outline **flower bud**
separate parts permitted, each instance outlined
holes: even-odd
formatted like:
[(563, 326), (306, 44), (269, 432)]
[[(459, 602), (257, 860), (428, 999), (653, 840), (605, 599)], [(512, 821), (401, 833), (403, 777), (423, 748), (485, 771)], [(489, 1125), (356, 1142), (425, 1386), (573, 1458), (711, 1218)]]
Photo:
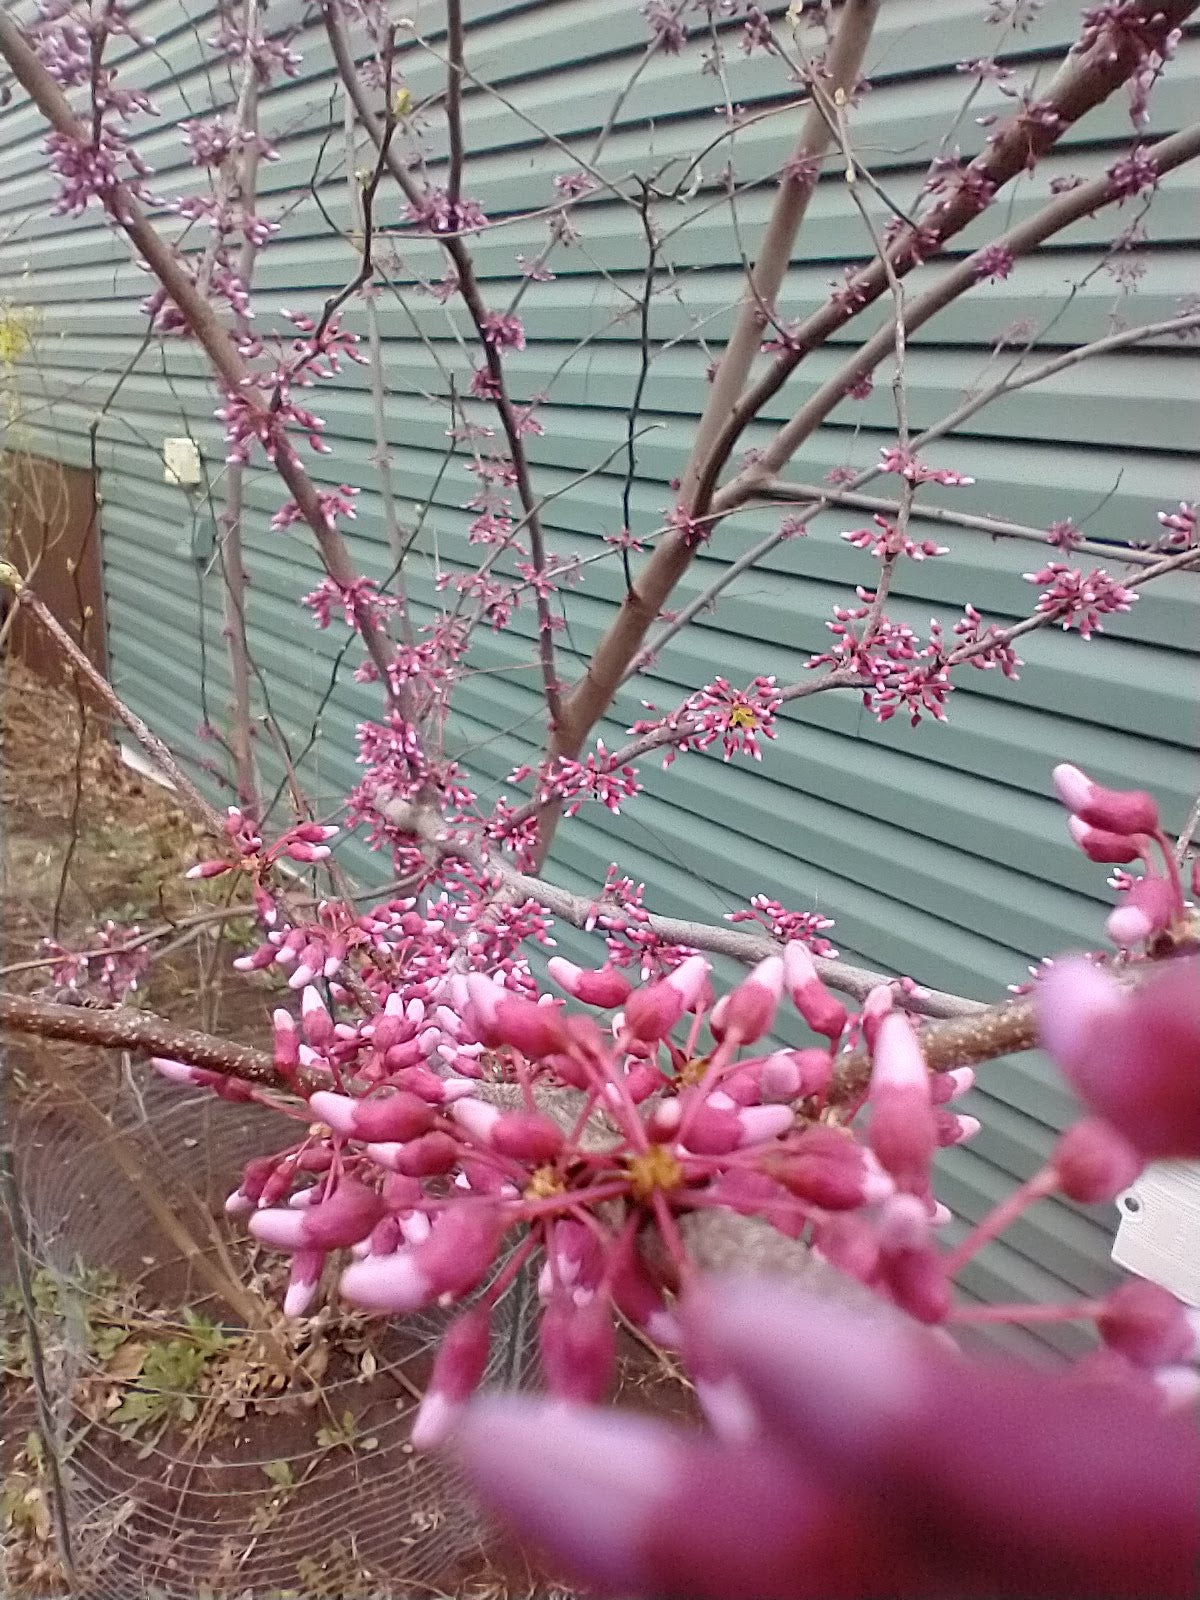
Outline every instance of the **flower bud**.
[(350, 1303), (369, 1310), (403, 1313), (419, 1310), (445, 1297), (453, 1301), (470, 1292), (479, 1282), (493, 1262), (505, 1227), (493, 1203), (466, 1199), (438, 1212), (425, 1243), (382, 1257), (369, 1256), (348, 1266), (341, 1277), (341, 1293)]
[(702, 956), (697, 954), (687, 958), (677, 967), (667, 974), (663, 981), (683, 998), (685, 1012), (695, 1010), (707, 992), (711, 964)]
[(732, 1038), (741, 1044), (753, 1043), (771, 1027), (782, 993), (784, 974), (783, 960), (778, 957), (769, 957), (759, 963), (749, 976), (715, 1004), (710, 1019), (710, 1026), (717, 1039)]
[(1072, 814), (1068, 818), (1068, 830), (1076, 845), (1094, 862), (1105, 864), (1127, 864), (1140, 858), (1142, 853), (1138, 838), (1131, 836), (1094, 828)]
[(1120, 835), (1153, 834), (1158, 831), (1160, 824), (1157, 806), (1152, 796), (1141, 790), (1122, 791), (1109, 789), (1095, 783), (1078, 768), (1065, 763), (1054, 767), (1052, 775), (1061, 802), (1083, 822), (1095, 828)]
[(870, 1147), (901, 1189), (916, 1194), (928, 1189), (930, 1165), (937, 1144), (928, 1070), (916, 1034), (904, 1014), (892, 1011), (881, 1019), (875, 1038), (869, 1099), (871, 1117), (868, 1135)]
[(801, 942), (792, 940), (784, 948), (785, 981), (792, 1003), (812, 1031), (827, 1037), (835, 1046), (844, 1031), (848, 1018), (846, 1008), (830, 994), (818, 977), (810, 952)]
[(1188, 1361), (1197, 1353), (1197, 1338), (1183, 1305), (1166, 1290), (1145, 1280), (1136, 1280), (1123, 1285), (1108, 1296), (1096, 1320), (1098, 1332), (1105, 1345), (1117, 1351), (1139, 1367), (1148, 1368), (1172, 1365)]
[(659, 1042), (669, 1034), (684, 1013), (685, 1001), (680, 989), (663, 979), (634, 990), (625, 1002), (623, 1016), (625, 1029), (638, 1039), (648, 1042)]
[(305, 1039), (309, 1045), (320, 1051), (333, 1043), (335, 1036), (333, 1021), (318, 991), (312, 986), (304, 988), (301, 1004), (301, 1024)]
[(264, 943), (256, 948), (251, 954), (235, 958), (232, 964), (235, 970), (242, 972), (250, 972), (259, 971), (274, 963), (276, 954), (274, 946), (269, 943)]
[(681, 1338), (680, 1328), (672, 1312), (667, 1308), (662, 1291), (652, 1276), (633, 1240), (626, 1237), (614, 1247), (614, 1258), (610, 1263), (610, 1291), (614, 1303), (621, 1313), (636, 1326), (643, 1329), (657, 1345), (668, 1348), (677, 1348)]
[(663, 1087), (663, 1074), (657, 1066), (648, 1062), (635, 1062), (625, 1074), (625, 1087), (635, 1105), (639, 1105)]
[(541, 1005), (519, 996), (509, 994), (493, 981), (478, 974), (469, 974), (467, 979), (477, 1034), (481, 1042), (490, 1047), (509, 1044), (530, 1059), (536, 1060), (562, 1051), (568, 1041), (559, 1004)]
[(942, 1259), (930, 1244), (930, 1220), (923, 1201), (914, 1195), (898, 1194), (883, 1205), (877, 1228), (879, 1247), (878, 1274), (897, 1304), (918, 1321), (933, 1325), (944, 1321), (951, 1308), (952, 1296)]
[(303, 840), (293, 839), (288, 842), (283, 853), (292, 860), (304, 864), (317, 863), (330, 857), (331, 851), (327, 845), (315, 845)]
[(1058, 1141), (1052, 1160), (1060, 1191), (1068, 1198), (1080, 1204), (1101, 1204), (1110, 1202), (1136, 1179), (1143, 1169), (1142, 1159), (1132, 1145), (1105, 1121), (1092, 1117), (1069, 1128)]
[(542, 1370), (549, 1391), (559, 1398), (579, 1404), (597, 1404), (605, 1398), (610, 1387), (616, 1360), (616, 1334), (607, 1298), (597, 1295), (579, 1305), (570, 1293), (560, 1291), (554, 1295), (542, 1314), (539, 1326), (539, 1348)]
[(895, 1185), (869, 1150), (864, 1149), (853, 1137), (832, 1129), (813, 1127), (779, 1153), (773, 1151), (760, 1161), (760, 1169), (805, 1203), (820, 1210), (845, 1211), (883, 1200), (894, 1193)]
[(1110, 939), (1122, 949), (1128, 949), (1137, 944), (1146, 942), (1169, 927), (1177, 910), (1176, 896), (1171, 885), (1164, 878), (1148, 875), (1137, 879), (1125, 893), (1121, 902), (1108, 917), (1106, 927)]
[(325, 1252), (300, 1250), (293, 1255), (283, 1306), (284, 1315), (291, 1317), (301, 1317), (307, 1313), (315, 1296), (326, 1256)]
[(301, 951), (298, 962), (288, 980), (288, 986), (294, 990), (301, 990), (320, 974), (323, 963), (323, 950), (320, 944), (310, 941)]
[(159, 1074), (170, 1081), (196, 1087), (218, 1089), (225, 1081), (223, 1075), (168, 1058), (154, 1056), (150, 1058), (150, 1064)]
[(738, 1108), (733, 1104), (723, 1105), (710, 1097), (699, 1104), (690, 1104), (684, 1115), (680, 1139), (687, 1149), (699, 1155), (722, 1155), (744, 1146), (776, 1138), (791, 1127), (794, 1119), (790, 1107), (783, 1105), (763, 1105)]
[(263, 1243), (285, 1251), (310, 1250), (328, 1250), (345, 1247), (367, 1237), (384, 1214), (384, 1204), (379, 1194), (353, 1179), (344, 1178), (329, 1197), (299, 1209), (288, 1208), (259, 1210), (250, 1219), (249, 1230)]
[(609, 964), (598, 971), (583, 969), (562, 957), (553, 957), (547, 964), (547, 971), (552, 980), (574, 998), (584, 1003), (606, 1009), (623, 1005), (632, 991), (632, 986), (623, 974)]
[(1144, 1159), (1200, 1159), (1200, 1095), (1197, 1091), (1196, 1061), (1200, 1056), (1200, 961), (1189, 957), (1165, 963), (1161, 973), (1126, 988), (1095, 964), (1081, 960), (1059, 961), (1039, 981), (1035, 991), (1041, 1040), (1087, 1106), (1121, 1131)]
[(500, 1154), (537, 1166), (552, 1162), (562, 1153), (566, 1138), (556, 1123), (542, 1113), (515, 1110), (502, 1113), (491, 1132), (491, 1146)]
[(343, 1135), (365, 1141), (404, 1143), (428, 1131), (435, 1120), (435, 1112), (427, 1102), (405, 1091), (399, 1091), (358, 1099), (327, 1091), (318, 1091), (309, 1098), (309, 1108), (315, 1116)]
[(878, 985), (869, 992), (863, 1004), (859, 1019), (864, 1041), (868, 1049), (873, 1051), (880, 1024), (885, 1016), (891, 1013), (894, 1007), (894, 997), (890, 985)]
[(440, 1175), (452, 1170), (457, 1163), (461, 1147), (446, 1133), (434, 1130), (406, 1143), (381, 1142), (367, 1144), (366, 1153), (373, 1162), (390, 1172), (416, 1178)]
[(973, 1138), (980, 1132), (981, 1124), (977, 1118), (968, 1115), (952, 1113), (935, 1108), (933, 1112), (934, 1126), (937, 1145), (942, 1148), (948, 1148)]
[(763, 1100), (776, 1101), (791, 1100), (824, 1095), (827, 1091), (833, 1074), (833, 1057), (829, 1051), (815, 1048), (779, 1051), (767, 1057), (763, 1063), (760, 1075), (760, 1087)]
[(947, 1071), (933, 1072), (930, 1077), (931, 1100), (934, 1105), (940, 1105), (967, 1092), (974, 1086), (976, 1079), (975, 1071), (968, 1066)]
[(411, 1442), (417, 1450), (430, 1450), (443, 1444), (452, 1431), (458, 1417), (482, 1380), (486, 1369), (490, 1343), (491, 1325), (489, 1308), (476, 1305), (451, 1323), (442, 1338), (429, 1381), (412, 1427)]
[(213, 878), (232, 869), (230, 864), (219, 860), (208, 860), (197, 863), (187, 870), (184, 875), (188, 880), (201, 880)]

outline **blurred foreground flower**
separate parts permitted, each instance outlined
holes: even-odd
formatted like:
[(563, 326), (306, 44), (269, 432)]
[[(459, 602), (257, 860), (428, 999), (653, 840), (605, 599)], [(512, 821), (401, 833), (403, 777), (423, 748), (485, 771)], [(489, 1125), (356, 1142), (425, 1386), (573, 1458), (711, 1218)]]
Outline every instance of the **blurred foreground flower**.
[(554, 1568), (602, 1593), (722, 1600), (819, 1600), (903, 1596), (1125, 1600), (1194, 1596), (1200, 1564), (1200, 1440), (1193, 1417), (1166, 1414), (1134, 1390), (1082, 1372), (1061, 1376), (969, 1361), (912, 1323), (847, 1311), (776, 1280), (734, 1278), (695, 1289), (681, 1304), (686, 1354), (723, 1369), (744, 1400), (738, 1432), (725, 1437), (694, 1433), (650, 1419), (516, 1397), (481, 1399), (470, 1404), (454, 1436), (458, 1458), (484, 1501), (548, 1555)]

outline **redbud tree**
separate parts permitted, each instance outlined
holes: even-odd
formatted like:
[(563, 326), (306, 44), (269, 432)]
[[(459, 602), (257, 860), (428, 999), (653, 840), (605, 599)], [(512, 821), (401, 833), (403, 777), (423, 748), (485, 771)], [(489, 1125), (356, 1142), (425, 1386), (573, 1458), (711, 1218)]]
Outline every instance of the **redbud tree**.
[[(1086, 218), (1112, 222), (1111, 268), (1137, 256), (1146, 208), (1167, 175), (1200, 156), (1200, 125), (1150, 138), (1150, 109), (1195, 8), (1185, 0), (1115, 0), (1083, 9), (1075, 40), (1050, 72), (1013, 64), (1039, 0), (989, 0), (992, 51), (961, 64), (962, 101), (913, 197), (892, 195), (855, 134), (870, 76), (879, 0), (760, 9), (734, 0), (646, 4), (643, 61), (708, 75), (721, 102), (707, 149), (621, 173), (604, 156), (621, 104), (589, 141), (540, 133), (562, 169), (528, 204), (547, 236), (506, 295), (481, 278), (474, 251), (500, 220), (472, 197), (469, 99), (500, 94), (475, 75), (460, 0), (427, 29), (376, 0), (321, 0), (283, 27), (260, 0), (222, 5), (208, 40), (214, 97), (177, 126), (195, 182), (163, 194), (141, 148), (156, 105), (133, 81), (151, 41), (122, 0), (41, 0), (0, 20), (9, 91), (37, 108), (60, 215), (101, 215), (147, 273), (145, 338), (203, 357), (226, 456), (219, 542), (231, 702), (208, 767), (193, 771), (110, 689), (10, 562), (4, 581), (170, 781), (208, 841), (190, 875), (225, 880), (260, 932), (234, 963), (248, 985), (283, 972), (290, 994), (273, 1010), (273, 1049), (181, 1027), (129, 1003), (154, 942), (111, 925), (45, 955), (57, 981), (107, 1001), (89, 1009), (0, 993), (0, 1026), (139, 1051), (167, 1078), (271, 1110), (279, 1135), (246, 1167), (227, 1209), (290, 1264), (283, 1310), (299, 1318), (327, 1294), (387, 1316), (454, 1307), (413, 1440), (456, 1449), (482, 1494), (586, 1581), (617, 1591), (714, 1595), (1190, 1594), (1196, 1557), (1195, 1318), (1146, 1282), (1066, 1305), (975, 1306), (956, 1294), (955, 1273), (1041, 1198), (1108, 1204), (1153, 1160), (1200, 1159), (1200, 986), (1189, 828), (1172, 839), (1149, 792), (1108, 789), (1071, 764), (1049, 771), (1075, 844), (1112, 881), (1117, 905), (1087, 955), (1049, 960), (1023, 992), (998, 1007), (839, 961), (825, 919), (761, 893), (719, 926), (664, 916), (618, 860), (589, 894), (556, 884), (552, 846), (586, 808), (636, 805), (644, 764), (707, 751), (730, 763), (767, 760), (781, 724), (819, 694), (854, 696), (877, 721), (951, 718), (955, 686), (978, 670), (1016, 679), (1024, 636), (1054, 626), (1087, 640), (1200, 557), (1195, 506), (1169, 504), (1123, 547), (1099, 544), (1068, 519), (1043, 530), (956, 510), (953, 493), (971, 483), (942, 444), (981, 410), (1096, 355), (1200, 330), (1198, 305), (1037, 358), (1035, 329), (951, 414), (918, 430), (908, 407), (909, 340), (920, 328)], [(628, 467), (599, 556), (565, 555), (548, 535), (546, 400), (516, 378), (527, 312), (602, 204), (618, 206), (644, 249), (641, 376), (620, 454)], [(246, 622), (248, 472), (273, 474), (275, 537), (311, 541), (324, 575), (299, 602), (315, 627), (339, 633), (369, 709), (357, 731), (358, 782), (334, 809), (309, 797), (289, 756), (283, 802), (270, 794), (251, 709), (262, 672)], [(747, 684), (715, 677), (633, 723), (615, 747), (597, 734), (617, 695), (742, 574), (834, 509), (863, 576), (830, 610), (827, 643), (794, 682), (764, 668)], [(356, 268), (319, 306), (288, 309), (254, 285), (282, 221), (261, 195), (271, 89), (300, 72), (306, 47), (327, 53), (351, 175), (346, 222)], [(690, 337), (710, 363), (658, 525), (640, 523), (632, 498), (655, 297), (684, 293), (670, 267), (671, 207), (705, 193), (729, 217), (728, 262), (745, 268), (729, 337), (711, 344), (698, 314)], [(979, 1131), (953, 1104), (988, 1062), (1042, 1043), (1084, 1108), (1043, 1167), (952, 1248), (940, 1244), (935, 1154)], [(447, 445), (425, 508), (452, 472), (469, 527), (428, 584), (414, 569), (387, 451), (388, 378), (378, 305), (399, 284), (453, 317), (453, 356), (435, 353)], [(541, 746), (488, 802), (468, 762), (448, 756), (459, 693), (494, 637), (541, 687)], [(986, 595), (921, 635), (893, 607), (907, 565), (946, 556), (945, 539), (985, 534), (1026, 555), (1029, 607), (1019, 620), (989, 618)], [(352, 535), (357, 490), (339, 477), (320, 398), (350, 363), (361, 366), (393, 566), (385, 580), (360, 571)], [(604, 1414), (620, 1317), (683, 1359), (712, 1430), (703, 1436)], [(537, 1276), (542, 1379), (552, 1401), (475, 1401), (498, 1297), (520, 1272)], [(1065, 1376), (978, 1369), (954, 1341), (972, 1323), (1089, 1322), (1097, 1348)], [(853, 254), (815, 311), (793, 315), (786, 279), (817, 184), (841, 184), (860, 227)], [(788, 475), (817, 428), (879, 384), (890, 387), (894, 436), (873, 464), (809, 484)], [(1128, 147), (1094, 177), (1054, 173), (1014, 223), (1004, 201), (1087, 115), (1112, 100), (1128, 110)], [(680, 584), (747, 510), (775, 506), (778, 525), (680, 605)], [(622, 596), (580, 663), (570, 620), (598, 559), (621, 571)], [(350, 833), (375, 849), (397, 892), (365, 910), (338, 852)], [(778, 126), (778, 160), (767, 180), (738, 175), (734, 135), (765, 114)], [(778, 104), (749, 112), (729, 96), (727, 66), (744, 52), (776, 73)], [(774, 195), (765, 229), (746, 238), (736, 202), (763, 187)], [(590, 965), (551, 955), (556, 925), (581, 930)], [(709, 1275), (734, 1263), (776, 1275), (747, 1283)], [(721, 983), (710, 957), (741, 962), (742, 978)], [(435, 62), (438, 92), (411, 90)]]

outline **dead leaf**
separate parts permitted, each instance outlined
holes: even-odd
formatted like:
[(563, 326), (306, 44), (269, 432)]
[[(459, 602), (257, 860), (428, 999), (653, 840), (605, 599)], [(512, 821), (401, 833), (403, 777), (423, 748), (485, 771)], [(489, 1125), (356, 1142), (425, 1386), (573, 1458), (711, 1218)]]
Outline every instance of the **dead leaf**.
[(127, 1382), (137, 1377), (141, 1371), (148, 1347), (143, 1341), (127, 1340), (118, 1347), (105, 1366), (105, 1374), (108, 1379), (117, 1382)]

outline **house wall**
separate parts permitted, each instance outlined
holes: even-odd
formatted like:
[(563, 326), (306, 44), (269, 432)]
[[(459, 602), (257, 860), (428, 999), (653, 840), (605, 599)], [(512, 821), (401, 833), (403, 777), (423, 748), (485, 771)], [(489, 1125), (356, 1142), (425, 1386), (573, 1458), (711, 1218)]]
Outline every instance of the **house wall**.
[[(1088, 646), (1056, 629), (1025, 639), (1020, 682), (974, 672), (953, 697), (948, 724), (876, 724), (854, 698), (825, 695), (793, 707), (760, 766), (692, 754), (665, 773), (645, 766), (646, 796), (618, 818), (596, 809), (562, 830), (550, 871), (574, 888), (597, 884), (611, 860), (651, 885), (658, 910), (717, 919), (759, 890), (833, 917), (842, 954), (938, 986), (996, 998), (1044, 954), (1096, 944), (1108, 895), (1102, 873), (1070, 849), (1048, 779), (1054, 761), (1071, 758), (1112, 784), (1151, 784), (1178, 826), (1197, 787), (1198, 576), (1157, 587)], [(186, 759), (213, 759), (197, 727), (228, 701), (214, 545), (226, 469), (212, 399), (195, 351), (144, 337), (146, 279), (94, 211), (75, 221), (52, 217), (37, 119), (18, 96), (0, 115), (0, 300), (36, 309), (38, 338), (22, 364), (20, 446), (82, 466), (94, 451), (102, 471), (104, 572), (110, 666), (116, 687)], [(1195, 497), (1200, 343), (1167, 338), (1091, 360), (976, 417), (933, 456), (977, 478), (952, 504), (1041, 528), (1070, 515), (1102, 541), (1153, 540), (1156, 512)], [(468, 66), (505, 98), (469, 88), (467, 189), (493, 218), (517, 217), (473, 243), (488, 304), (504, 306), (520, 278), (516, 258), (542, 248), (552, 177), (574, 164), (546, 135), (585, 151), (644, 51), (645, 21), (628, 0), (504, 4), (468, 3)], [(580, 212), (581, 244), (553, 257), (557, 278), (522, 301), (529, 346), (508, 363), (518, 398), (549, 390), (542, 437), (528, 440), (553, 550), (597, 555), (620, 522), (626, 420), (643, 359), (636, 318), (646, 250), (630, 210), (598, 197)], [(999, 370), (998, 337), (1027, 322), (1045, 350), (1174, 313), (1198, 282), (1198, 168), (1168, 176), (1146, 210), (1140, 277), (1128, 293), (1096, 259), (1134, 209), (1077, 224), (1003, 282), (979, 287), (914, 336), (908, 362), (910, 424), (926, 427)], [(841, 512), (777, 549), (621, 694), (602, 732), (610, 747), (649, 699), (665, 709), (718, 672), (737, 685), (764, 671), (793, 682), (828, 640), (824, 620), (871, 565), (837, 535), (867, 518)], [(653, 302), (631, 505), (635, 530), (658, 526), (703, 392), (704, 349), (727, 337), (739, 280), (727, 210), (712, 206), (722, 153), (706, 158), (697, 195), (660, 208), (675, 278)], [(303, 757), (307, 780), (329, 796), (355, 782), (353, 727), (375, 704), (344, 665), (328, 690), (342, 635), (315, 632), (296, 603), (320, 575), (304, 538), (267, 530), (280, 494), (270, 473), (251, 471), (247, 484), (250, 641), (278, 724)], [(436, 571), (465, 567), (468, 474), (445, 456), (445, 365), (464, 370), (456, 339), (465, 317), (412, 289), (417, 275), (441, 276), (431, 248), (406, 245), (377, 306), (386, 355), (388, 439), (403, 519), (430, 502), (407, 570), (416, 601), (429, 601)], [(354, 273), (353, 249), (329, 228), (347, 224), (342, 109), (321, 35), (302, 32), (303, 71), (271, 92), (262, 115), (282, 158), (262, 169), (263, 210), (283, 222), (255, 277), (264, 329), (278, 306), (313, 310)], [(995, 47), (980, 0), (888, 0), (868, 57), (873, 87), (852, 118), (858, 150), (900, 206), (910, 202), (965, 85), (953, 65)], [(973, 1106), (985, 1128), (970, 1148), (944, 1153), (940, 1192), (960, 1220), (973, 1220), (1043, 1159), (1071, 1104), (1046, 1061), (1028, 1055), (988, 1067)], [(1048, 1201), (981, 1256), (963, 1283), (985, 1300), (1097, 1291), (1110, 1282), (1112, 1215)], [(541, 721), (525, 626), (479, 639), (451, 737), (486, 799), (536, 746)], [(194, 191), (175, 125), (229, 83), (202, 48), (211, 19), (178, 0), (156, 0), (136, 13), (157, 44), (128, 65), (162, 110), (141, 144), (161, 194)], [(673, 59), (654, 59), (628, 88), (601, 165), (614, 179), (700, 148), (719, 132), (717, 80)], [(1025, 614), (1033, 592), (1020, 576), (1052, 553), (957, 531), (949, 556), (899, 569), (894, 611), (920, 628), (971, 601), (999, 621)], [(316, 397), (334, 452), (312, 462), (317, 479), (361, 488), (352, 546), (364, 570), (382, 578), (390, 568), (365, 375), (353, 365)], [(870, 242), (830, 161), (781, 298), (788, 315), (804, 316)], [(1052, 175), (1099, 175), (1132, 141), (1123, 96), (1075, 127), (1039, 174), (1007, 190), (1000, 207), (1014, 222), (1041, 204)], [(817, 482), (834, 466), (869, 464), (896, 429), (884, 375), (870, 400), (843, 405), (804, 447), (796, 475)], [(619, 566), (600, 560), (569, 602), (565, 666), (585, 658), (623, 592)], [(1078, 24), (1077, 6), (1050, 0), (1012, 51), (1018, 80), (1048, 77)], [(680, 586), (678, 606), (777, 523), (779, 512), (753, 511), (721, 527)], [(1154, 101), (1150, 138), (1180, 128), (1200, 103), (1200, 39), (1190, 35)], [(756, 121), (735, 142), (739, 176), (768, 178), (785, 152), (794, 114)], [(752, 447), (833, 369), (846, 338), (810, 359), (743, 441)], [(729, 96), (762, 111), (781, 98), (777, 70), (731, 47)], [(185, 433), (202, 446), (206, 485), (192, 494), (163, 482), (161, 440)], [(768, 181), (738, 200), (739, 235), (752, 251), (774, 193)], [(401, 59), (415, 101), (437, 91), (442, 68), (415, 50)], [(986, 85), (954, 136), (970, 152), (985, 136), (973, 118), (1009, 103)], [(440, 6), (424, 2), (406, 10), (436, 43)], [(347, 864), (366, 875), (381, 864), (351, 845)], [(1071, 1346), (1069, 1332), (1034, 1339), (1042, 1353)], [(273, 5), (272, 28), (301, 11)], [(941, 535), (917, 510), (915, 535)]]

